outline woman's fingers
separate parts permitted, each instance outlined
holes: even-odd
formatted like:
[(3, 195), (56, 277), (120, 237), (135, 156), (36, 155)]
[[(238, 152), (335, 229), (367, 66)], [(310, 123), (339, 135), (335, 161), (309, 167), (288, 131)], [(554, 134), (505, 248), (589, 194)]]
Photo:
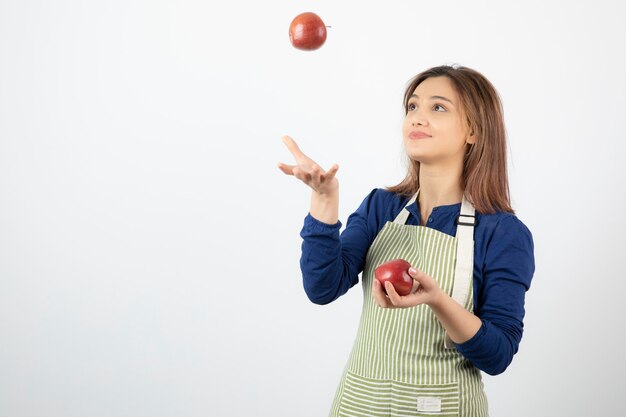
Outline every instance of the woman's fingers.
[(420, 283), (415, 279), (413, 279), (413, 283), (411, 291), (411, 293), (416, 293), (421, 287)]
[(332, 167), (335, 169), (328, 172), (325, 172), (319, 165), (315, 164), (309, 170), (299, 165), (290, 165), (279, 163), (278, 166), (282, 172), (288, 175), (292, 175), (302, 181), (315, 190), (319, 190), (333, 179), (337, 170), (336, 166)]
[(321, 175), (321, 180), (325, 182), (332, 180), (340, 167), (336, 164), (334, 164), (330, 169)]
[(395, 289), (395, 288), (392, 283), (387, 281), (386, 283), (385, 281), (385, 289), (392, 305), (396, 307), (404, 307), (406, 306), (404, 302), (403, 303), (403, 298), (399, 295)]
[(321, 167), (318, 166), (320, 165), (314, 164), (313, 164), (311, 168), (311, 176), (314, 178), (319, 178), (322, 172)]
[(288, 175), (294, 175), (293, 172), (294, 167), (295, 169), (295, 165), (289, 165), (282, 163), (278, 163), (277, 165), (280, 170), (284, 173)]
[(337, 164), (334, 164), (329, 171), (325, 171), (316, 163), (305, 155), (299, 148), (295, 141), (290, 136), (283, 136), (282, 140), (288, 148), (296, 160), (296, 165), (291, 165), (280, 163), (277, 164), (278, 168), (285, 174), (294, 176), (306, 184), (314, 190), (320, 193), (326, 193), (336, 189), (337, 183), (335, 176), (339, 168)]
[(281, 139), (295, 159), (300, 163), (301, 161), (309, 159), (300, 149), (295, 141), (291, 137), (287, 136), (283, 136)]
[(412, 267), (409, 270), (409, 274), (418, 284), (417, 289), (410, 296), (422, 303), (428, 304), (434, 302), (444, 294), (436, 280), (432, 277), (419, 269)]
[(372, 294), (377, 305), (381, 307), (386, 308), (391, 306), (390, 302), (385, 293), (380, 283), (377, 279), (374, 279), (372, 285)]
[(432, 278), (422, 271), (414, 267), (410, 267), (408, 271), (410, 275), (418, 285), (418, 289), (422, 291), (426, 291), (431, 290), (434, 286), (434, 279)]
[(376, 303), (381, 307), (386, 308), (403, 308), (412, 307), (423, 304), (427, 304), (433, 300), (441, 292), (435, 280), (424, 272), (412, 267), (408, 270), (414, 281), (413, 291), (409, 294), (404, 296), (399, 295), (394, 286), (389, 282), (385, 282), (384, 288), (378, 280), (374, 279), (372, 285), (372, 293)]
[(408, 297), (401, 297), (390, 282), (385, 282), (384, 288), (378, 280), (374, 278), (372, 288), (372, 293), (377, 304), (383, 308), (387, 308), (408, 307), (412, 305)]
[(308, 185), (310, 185), (311, 178), (311, 174), (307, 171), (299, 166), (295, 166), (292, 170), (294, 176), (298, 179), (304, 182)]

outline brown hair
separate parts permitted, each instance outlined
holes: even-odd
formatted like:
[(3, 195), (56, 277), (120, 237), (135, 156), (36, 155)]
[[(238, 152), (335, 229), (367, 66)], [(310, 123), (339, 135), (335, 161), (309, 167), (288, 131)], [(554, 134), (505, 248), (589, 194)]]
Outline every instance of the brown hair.
[[(416, 87), (428, 78), (443, 76), (449, 78), (460, 97), (461, 105), (464, 109), (469, 129), (475, 136), (476, 142), (468, 147), (462, 174), (462, 184), (466, 197), (480, 213), (493, 213), (499, 211), (514, 213), (511, 207), (507, 173), (506, 144), (506, 134), (503, 117), (502, 105), (498, 94), (493, 85), (480, 73), (467, 67), (446, 65), (431, 68), (415, 76), (409, 83), (404, 95), (404, 105), (405, 115), (408, 111), (408, 102)], [(386, 189), (397, 194), (409, 196), (415, 194), (419, 188), (419, 162), (411, 160), (408, 172), (404, 180), (400, 183)]]

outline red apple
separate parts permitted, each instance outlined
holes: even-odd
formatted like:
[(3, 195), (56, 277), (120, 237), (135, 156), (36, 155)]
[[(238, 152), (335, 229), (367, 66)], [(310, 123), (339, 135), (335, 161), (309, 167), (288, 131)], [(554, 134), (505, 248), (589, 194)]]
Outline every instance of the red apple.
[(408, 270), (412, 265), (404, 259), (393, 259), (378, 266), (374, 271), (376, 279), (381, 283), (384, 289), (386, 281), (391, 282), (398, 294), (403, 296), (407, 295), (411, 292), (413, 285), (413, 279), (409, 274)]
[(314, 50), (319, 48), (325, 43), (327, 35), (326, 26), (320, 17), (314, 13), (310, 12), (305, 12), (295, 17), (290, 25), (289, 32), (290, 41), (295, 48), (303, 50)]

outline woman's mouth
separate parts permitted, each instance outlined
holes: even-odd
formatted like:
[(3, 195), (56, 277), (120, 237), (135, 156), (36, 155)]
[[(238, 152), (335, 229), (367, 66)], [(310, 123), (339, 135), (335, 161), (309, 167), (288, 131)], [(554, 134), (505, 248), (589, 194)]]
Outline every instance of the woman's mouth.
[(419, 139), (430, 138), (431, 136), (426, 134), (426, 133), (419, 131), (414, 131), (409, 134), (409, 138), (412, 139), (416, 140)]

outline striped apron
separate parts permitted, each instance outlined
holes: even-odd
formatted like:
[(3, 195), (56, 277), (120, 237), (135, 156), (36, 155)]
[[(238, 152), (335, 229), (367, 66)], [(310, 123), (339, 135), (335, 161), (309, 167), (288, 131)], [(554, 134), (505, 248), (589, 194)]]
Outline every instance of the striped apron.
[[(472, 285), (474, 208), (464, 197), (458, 222), (456, 238), (424, 226), (405, 225), (409, 214), (405, 207), (393, 222), (386, 223), (369, 248), (362, 277), (364, 296), (362, 315), (356, 339), (332, 406), (330, 416), (438, 416), (483, 417), (488, 415), (487, 399), (484, 393), (480, 372), (456, 350), (432, 310), (426, 305), (398, 309), (382, 308), (375, 303), (371, 291), (374, 269), (380, 264), (395, 258), (403, 258), (417, 268), (436, 279), (440, 287), (468, 310), (473, 311)], [(417, 193), (407, 205), (413, 204), (417, 197)]]

